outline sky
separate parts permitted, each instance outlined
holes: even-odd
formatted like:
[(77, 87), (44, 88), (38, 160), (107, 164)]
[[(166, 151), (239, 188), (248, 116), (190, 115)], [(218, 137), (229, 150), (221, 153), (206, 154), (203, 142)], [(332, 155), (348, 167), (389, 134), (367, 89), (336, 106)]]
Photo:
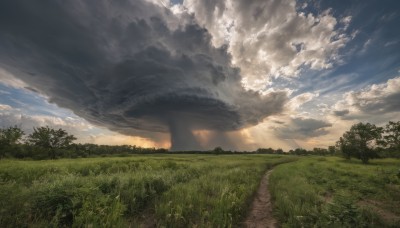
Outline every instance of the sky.
[(269, 147), (287, 150), (300, 147), (308, 149), (333, 145), (345, 131), (357, 122), (369, 122), (383, 127), (388, 121), (400, 121), (400, 2), (396, 0), (351, 0), (347, 1), (321, 0), (137, 0), (99, 0), (95, 2), (80, 0), (47, 0), (39, 1), (5, 0), (0, 2), (0, 127), (20, 126), (28, 135), (34, 127), (47, 126), (64, 129), (78, 138), (77, 142), (113, 145), (127, 144), (148, 147), (161, 147), (173, 150), (208, 150), (218, 146), (232, 150), (252, 150)]

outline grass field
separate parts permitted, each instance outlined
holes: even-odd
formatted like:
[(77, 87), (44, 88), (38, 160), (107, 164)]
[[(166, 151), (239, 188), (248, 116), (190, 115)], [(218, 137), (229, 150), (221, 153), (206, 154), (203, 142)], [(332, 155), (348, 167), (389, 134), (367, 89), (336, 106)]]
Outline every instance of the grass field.
[(34, 161), (0, 160), (0, 227), (138, 227), (142, 225), (162, 227), (241, 227), (261, 178), (265, 171), (276, 166), (270, 177), (269, 189), (272, 196), (274, 205), (273, 212), (283, 227), (400, 227), (400, 179), (397, 175), (400, 167), (400, 160), (388, 159), (374, 160), (368, 165), (364, 165), (357, 161), (347, 161), (341, 158), (331, 157), (302, 157), (263, 155), (140, 155), (128, 157), (69, 159)]
[(368, 165), (364, 165), (357, 161), (348, 161), (341, 158), (311, 157), (313, 158), (303, 158), (295, 162), (281, 165), (275, 168), (270, 178), (270, 190), (275, 204), (274, 213), (284, 227), (400, 227), (400, 178), (398, 173), (400, 168), (400, 160), (390, 159), (374, 160)]
[(83, 227), (136, 227), (156, 221), (156, 225), (160, 227), (239, 227), (247, 212), (253, 195), (264, 172), (271, 167), (277, 164), (290, 161), (294, 157), (266, 155), (231, 155), (227, 156), (199, 155), (150, 155), (118, 158), (108, 158), (68, 159), (40, 161), (28, 161), (6, 160), (0, 161), (0, 227), (42, 227), (47, 226), (60, 227), (64, 226)]

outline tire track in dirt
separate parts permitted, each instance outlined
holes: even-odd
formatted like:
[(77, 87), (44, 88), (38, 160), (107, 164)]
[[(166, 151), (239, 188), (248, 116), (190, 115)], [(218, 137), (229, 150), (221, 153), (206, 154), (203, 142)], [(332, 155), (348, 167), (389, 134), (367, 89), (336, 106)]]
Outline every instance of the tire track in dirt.
[(273, 170), (269, 170), (263, 177), (261, 181), (255, 197), (252, 203), (250, 211), (244, 223), (244, 227), (251, 228), (275, 228), (279, 227), (277, 220), (273, 216), (272, 212), (272, 208), (271, 197), (268, 188), (268, 183), (269, 177)]

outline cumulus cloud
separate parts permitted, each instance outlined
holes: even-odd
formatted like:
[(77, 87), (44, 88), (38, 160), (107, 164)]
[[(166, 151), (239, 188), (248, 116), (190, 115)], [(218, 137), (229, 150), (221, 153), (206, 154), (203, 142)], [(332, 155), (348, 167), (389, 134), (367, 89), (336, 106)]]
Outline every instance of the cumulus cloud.
[(76, 135), (88, 130), (93, 127), (84, 121), (75, 118), (67, 117), (64, 118), (45, 115), (29, 115), (22, 112), (18, 109), (13, 108), (9, 105), (6, 109), (0, 109), (0, 128), (5, 128), (16, 125), (20, 127), (26, 134), (30, 134), (33, 130), (34, 127), (49, 126), (53, 128), (62, 128), (68, 131), (68, 132)]
[(340, 61), (339, 50), (344, 47), (351, 38), (346, 32), (352, 17), (335, 18), (329, 8), (318, 15), (302, 12), (303, 8), (296, 5), (296, 0), (223, 0), (207, 1), (185, 0), (183, 4), (186, 10), (194, 14), (197, 21), (208, 29), (213, 37), (212, 42), (216, 47), (228, 44), (232, 59), (236, 66), (240, 67), (245, 77), (243, 81), (248, 88), (264, 88), (269, 77), (276, 76), (290, 77), (298, 75), (303, 67), (307, 67), (317, 70), (331, 68), (333, 64)]
[(340, 115), (342, 109), (348, 112), (342, 114), (349, 114), (344, 118), (354, 118), (358, 116), (363, 116), (380, 115), (389, 113), (400, 112), (400, 77), (395, 77), (397, 78), (390, 79), (385, 83), (378, 84), (374, 84), (358, 91), (351, 91), (345, 94), (342, 101), (337, 102), (334, 108), (334, 113), (339, 112)]
[(11, 106), (4, 104), (0, 104), (0, 111), (6, 110), (10, 110), (13, 108)]
[(307, 92), (298, 95), (290, 99), (291, 100), (287, 103), (287, 107), (291, 110), (295, 110), (302, 106), (304, 104), (314, 99), (314, 98), (319, 96), (318, 92), (317, 94), (309, 92)]
[(296, 117), (292, 118), (288, 124), (281, 127), (274, 128), (278, 136), (284, 139), (305, 139), (325, 135), (330, 132), (326, 129), (332, 126), (332, 124), (328, 122), (321, 120), (310, 118)]
[(198, 25), (191, 15), (184, 13), (178, 16), (165, 7), (141, 0), (99, 1), (94, 3), (76, 0), (67, 1), (55, 0), (51, 1), (29, 2), (16, 0), (0, 2), (0, 67), (16, 76), (35, 90), (39, 91), (59, 106), (70, 109), (76, 114), (94, 124), (125, 134), (152, 137), (157, 134), (171, 133), (172, 149), (181, 150), (198, 149), (200, 145), (193, 134), (194, 130), (209, 130), (217, 132), (232, 131), (257, 124), (266, 117), (281, 112), (287, 100), (287, 93), (282, 91), (263, 94), (242, 88), (240, 70), (232, 66), (232, 60), (238, 62), (236, 53), (233, 59), (224, 45), (216, 47), (211, 44), (212, 36), (207, 30)]

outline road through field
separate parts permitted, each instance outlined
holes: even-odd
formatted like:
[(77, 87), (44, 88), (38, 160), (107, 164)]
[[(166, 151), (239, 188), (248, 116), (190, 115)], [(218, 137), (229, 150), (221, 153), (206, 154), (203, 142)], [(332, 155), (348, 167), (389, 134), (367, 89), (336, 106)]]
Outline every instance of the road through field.
[(268, 183), (269, 177), (273, 170), (269, 170), (263, 177), (260, 184), (255, 197), (252, 203), (250, 211), (245, 221), (245, 227), (250, 228), (273, 228), (278, 227), (277, 220), (273, 218), (272, 210), (271, 197), (268, 188)]

